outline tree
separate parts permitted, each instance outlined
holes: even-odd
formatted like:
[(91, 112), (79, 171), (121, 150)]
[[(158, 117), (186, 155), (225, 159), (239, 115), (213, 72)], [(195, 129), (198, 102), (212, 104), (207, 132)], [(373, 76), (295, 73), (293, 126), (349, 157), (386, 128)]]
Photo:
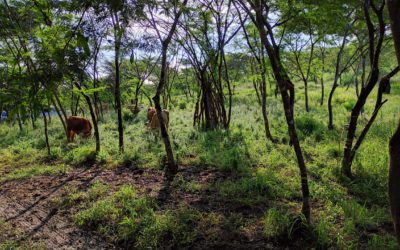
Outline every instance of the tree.
[[(400, 187), (398, 184), (400, 177), (400, 123), (397, 129), (391, 138), (389, 144), (389, 154), (390, 158), (389, 173), (389, 194), (392, 217), (394, 222), (395, 229), (398, 243), (400, 244)], [(400, 67), (400, 0), (386, 0), (387, 5), (391, 22), (391, 27), (398, 63)]]
[[(390, 78), (396, 74), (400, 69), (397, 67), (384, 77), (380, 81), (375, 108), (371, 117), (361, 132), (355, 143), (354, 142), (358, 123), (357, 122), (363, 107), (366, 102), (368, 97), (378, 82), (379, 81), (380, 67), (380, 57), (385, 36), (385, 22), (383, 13), (385, 4), (384, 0), (377, 6), (374, 1), (365, 0), (363, 6), (366, 24), (368, 31), (368, 44), (370, 73), (364, 87), (361, 90), (356, 103), (351, 112), (344, 149), (344, 155), (342, 163), (342, 170), (343, 174), (351, 178), (352, 177), (351, 166), (357, 150), (361, 144), (381, 107), (387, 101), (382, 101), (383, 88), (389, 83)], [(371, 9), (378, 23), (374, 25), (374, 20), (370, 13)]]
[[(161, 8), (171, 15), (172, 23), (167, 23), (163, 25), (156, 22), (153, 12), (155, 10), (150, 7), (149, 12), (150, 17), (148, 19), (151, 25), (155, 30), (160, 41), (162, 47), (161, 54), (161, 65), (160, 80), (156, 92), (155, 96), (153, 98), (160, 126), (161, 134), (164, 144), (167, 156), (167, 159), (165, 171), (165, 176), (168, 180), (172, 180), (177, 173), (178, 167), (175, 161), (171, 144), (168, 132), (165, 126), (164, 120), (162, 114), (162, 109), (160, 103), (160, 96), (166, 83), (167, 65), (167, 54), (168, 48), (176, 29), (179, 19), (181, 15), (184, 10), (188, 0), (184, 0), (182, 3), (178, 2), (170, 3), (158, 3)], [(171, 13), (169, 11), (172, 9)]]
[(284, 46), (290, 51), (284, 54), (293, 65), (295, 70), (291, 70), (290, 73), (302, 81), (304, 85), (305, 106), (306, 112), (309, 112), (308, 84), (310, 78), (313, 73), (312, 70), (316, 66), (312, 63), (315, 61), (315, 46), (323, 37), (321, 25), (324, 20), (319, 18), (320, 14), (319, 9), (314, 7), (313, 4), (308, 4), (300, 1), (295, 4), (288, 6), (289, 9), (293, 9), (288, 13), (294, 13), (289, 15), (286, 22), (281, 30)]
[[(245, 40), (252, 55), (255, 59), (257, 65), (254, 70), (256, 74), (252, 74), (253, 79), (253, 83), (257, 96), (262, 108), (262, 112), (264, 121), (264, 127), (267, 139), (271, 140), (272, 142), (276, 142), (271, 133), (269, 123), (267, 112), (267, 67), (265, 55), (265, 49), (261, 41), (255, 32), (256, 32), (256, 27), (252, 26), (252, 27), (245, 26), (245, 21), (242, 17), (239, 11), (239, 18), (242, 25), (243, 32)], [(259, 86), (257, 86), (256, 81), (258, 81), (259, 75), (262, 77), (259, 80)], [(259, 96), (259, 91), (261, 94), (261, 99)], [(252, 70), (254, 65), (251, 65)], [(250, 32), (247, 31), (249, 28)]]
[(126, 0), (120, 0), (116, 1), (112, 0), (102, 0), (100, 1), (94, 1), (93, 5), (99, 21), (103, 21), (105, 20), (110, 22), (112, 29), (111, 33), (113, 38), (114, 60), (115, 75), (114, 82), (114, 102), (117, 115), (119, 146), (119, 152), (123, 154), (124, 148), (124, 137), (122, 115), (121, 91), (120, 87), (121, 83), (121, 78), (120, 69), (122, 56), (122, 47), (123, 39), (126, 33), (126, 30), (129, 25), (129, 22), (135, 19), (140, 19), (143, 15), (144, 2), (137, 0), (128, 1)]
[(293, 104), (291, 97), (290, 89), (293, 89), (293, 85), (282, 62), (280, 55), (280, 48), (276, 42), (273, 30), (273, 27), (267, 17), (271, 14), (271, 6), (260, 0), (246, 2), (239, 0), (242, 6), (251, 18), (251, 19), (258, 29), (260, 37), (267, 52), (275, 78), (277, 81), (281, 95), (284, 108), (285, 114), (290, 140), (294, 148), (296, 155), (300, 171), (302, 192), (303, 196), (302, 213), (308, 222), (310, 222), (310, 214), (309, 193), (307, 171), (299, 140), (298, 138), (294, 121)]
[[(222, 125), (227, 130), (231, 121), (232, 91), (231, 80), (228, 71), (225, 48), (239, 31), (241, 25), (234, 23), (235, 17), (232, 8), (232, 1), (220, 0), (216, 1), (204, 0), (196, 2), (192, 7), (197, 10), (186, 14), (182, 28), (182, 35), (179, 40), (186, 53), (191, 64), (194, 69), (200, 90), (197, 101), (194, 116), (194, 122), (208, 130), (217, 128)], [(226, 99), (224, 88), (226, 86), (228, 97), (228, 108), (225, 107)]]
[(398, 0), (386, 0), (387, 5), (390, 18), (391, 24), (392, 33), (395, 47), (397, 59), (400, 65), (400, 1)]
[[(348, 68), (351, 64), (349, 59), (347, 62), (348, 63), (344, 63), (344, 67), (342, 61), (344, 50), (348, 41), (348, 37), (350, 34), (350, 30), (356, 20), (355, 18), (351, 23), (347, 24), (344, 30), (344, 33), (340, 47), (336, 57), (335, 69), (334, 80), (331, 91), (330, 92), (328, 100), (328, 105), (329, 119), (328, 126), (329, 130), (334, 128), (333, 115), (332, 102), (334, 94), (336, 89), (339, 85), (338, 83), (341, 76)], [(350, 12), (347, 16), (348, 18), (352, 16), (353, 12), (354, 11), (350, 11)]]

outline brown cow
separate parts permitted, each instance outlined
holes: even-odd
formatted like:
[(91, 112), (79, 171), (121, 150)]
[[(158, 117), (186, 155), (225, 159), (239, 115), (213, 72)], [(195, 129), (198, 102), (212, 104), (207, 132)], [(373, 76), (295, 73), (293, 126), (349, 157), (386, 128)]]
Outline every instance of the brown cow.
[(84, 138), (88, 138), (91, 134), (92, 126), (89, 120), (81, 117), (75, 116), (70, 116), (67, 120), (67, 136), (68, 142), (73, 142), (75, 137), (75, 133), (80, 135)]
[(147, 111), (147, 120), (146, 124), (150, 124), (153, 116), (156, 112), (156, 109), (153, 107), (149, 107)]
[[(152, 130), (158, 130), (160, 127), (159, 121), (156, 110), (154, 108), (150, 107), (148, 110), (147, 118), (148, 118), (147, 126)], [(168, 128), (169, 122), (169, 111), (165, 109), (162, 110), (162, 115), (164, 122), (166, 128)]]

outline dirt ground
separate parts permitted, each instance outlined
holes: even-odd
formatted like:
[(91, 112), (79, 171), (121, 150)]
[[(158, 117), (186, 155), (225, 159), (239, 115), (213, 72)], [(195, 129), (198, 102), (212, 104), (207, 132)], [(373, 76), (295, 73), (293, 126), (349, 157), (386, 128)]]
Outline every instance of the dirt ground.
[[(165, 183), (162, 170), (147, 169), (143, 170), (120, 167), (114, 170), (105, 170), (95, 165), (91, 167), (78, 167), (65, 174), (52, 176), (38, 176), (23, 180), (2, 182), (0, 190), (0, 218), (20, 233), (4, 238), (8, 240), (33, 242), (48, 249), (117, 249), (118, 247), (101, 238), (93, 232), (85, 231), (74, 224), (73, 215), (77, 212), (75, 207), (64, 208), (60, 205), (66, 196), (66, 187), (73, 187), (81, 191), (85, 191), (97, 180), (107, 183), (113, 190), (117, 190), (120, 186), (126, 184), (134, 186), (140, 195), (147, 195), (157, 198), (161, 209), (173, 209), (183, 202), (188, 206), (206, 212), (212, 211), (228, 215), (237, 212), (250, 219), (261, 214), (265, 207), (244, 207), (225, 200), (218, 196), (214, 190), (207, 189), (197, 192), (187, 192), (174, 188), (174, 184), (170, 185)], [(191, 248), (196, 249), (269, 249), (274, 248), (270, 243), (263, 241), (261, 225), (255, 224), (252, 229), (239, 234), (225, 230), (219, 236), (221, 240), (211, 243), (201, 237), (195, 240)], [(226, 174), (200, 167), (181, 167), (175, 180), (193, 181), (204, 184), (211, 184), (229, 178)], [(167, 189), (171, 195), (166, 196), (164, 191)]]
[(69, 209), (62, 209), (59, 205), (65, 196), (65, 191), (64, 187), (68, 186), (77, 188), (82, 191), (87, 190), (94, 181), (99, 180), (109, 184), (113, 188), (117, 189), (121, 184), (130, 184), (136, 187), (152, 187), (137, 189), (143, 190), (149, 193), (157, 193), (158, 190), (153, 190), (150, 188), (159, 188), (162, 181), (162, 176), (160, 171), (148, 170), (145, 175), (140, 171), (131, 171), (128, 169), (104, 170), (95, 166), (90, 168), (78, 168), (73, 170), (67, 174), (54, 176), (39, 176), (24, 180), (16, 181), (11, 181), (2, 183), (0, 193), (0, 218), (19, 231), (18, 236), (10, 240), (22, 240), (29, 239), (30, 241), (39, 243), (49, 249), (113, 249), (117, 248), (94, 234), (83, 230), (74, 225), (72, 217), (74, 213), (73, 208)]

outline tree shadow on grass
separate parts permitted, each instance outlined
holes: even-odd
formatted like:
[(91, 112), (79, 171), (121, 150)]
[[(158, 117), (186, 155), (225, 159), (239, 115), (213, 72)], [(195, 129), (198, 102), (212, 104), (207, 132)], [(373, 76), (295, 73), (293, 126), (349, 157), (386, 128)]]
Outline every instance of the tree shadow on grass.
[(379, 206), (384, 207), (388, 206), (388, 198), (387, 185), (382, 185), (384, 184), (378, 182), (376, 176), (367, 172), (368, 171), (358, 170), (353, 179), (346, 178), (340, 171), (335, 171), (335, 174), (340, 184), (347, 189), (349, 194), (356, 198), (359, 202), (370, 208), (374, 206)]
[[(284, 246), (295, 247), (301, 245), (306, 241), (304, 235), (293, 234), (290, 242), (287, 237), (270, 239), (265, 237), (263, 223), (264, 217), (274, 201), (267, 186), (250, 185), (250, 187), (245, 186), (253, 181), (253, 176), (238, 176), (213, 168), (202, 165), (195, 166), (181, 166), (173, 181), (164, 183), (164, 193), (167, 189), (168, 196), (159, 203), (159, 211), (172, 211), (176, 221), (183, 221), (190, 232), (185, 232), (193, 236), (193, 241), (188, 247), (192, 249), (273, 249)], [(229, 182), (228, 188), (232, 188), (237, 182), (240, 187), (227, 195), (220, 189)], [(242, 186), (246, 190), (239, 190)]]
[[(42, 209), (40, 208), (35, 208), (41, 203), (48, 199), (54, 194), (70, 183), (78, 179), (83, 178), (80, 176), (85, 176), (91, 168), (86, 168), (78, 172), (69, 176), (59, 184), (46, 193), (41, 195), (37, 200), (22, 210), (15, 215), (10, 217), (5, 220), (7, 222), (18, 220), (27, 213), (36, 209)], [(40, 219), (40, 223), (28, 231), (25, 232), (22, 236), (18, 238), (17, 242), (22, 242), (26, 240), (32, 236), (37, 232), (47, 225), (50, 220), (56, 215), (60, 208), (64, 206), (68, 198), (64, 198), (61, 202), (51, 208), (47, 213), (45, 217)], [(84, 180), (79, 183), (78, 188), (81, 191), (87, 189), (90, 185), (90, 184), (102, 171), (101, 169), (97, 169), (93, 172), (91, 172), (89, 178), (84, 178)]]

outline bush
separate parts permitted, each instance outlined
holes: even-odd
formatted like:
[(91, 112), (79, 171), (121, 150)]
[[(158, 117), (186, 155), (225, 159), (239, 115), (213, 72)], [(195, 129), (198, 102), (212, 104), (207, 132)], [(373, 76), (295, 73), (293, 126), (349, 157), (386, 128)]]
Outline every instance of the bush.
[(84, 145), (86, 146), (82, 146), (72, 149), (66, 156), (67, 160), (74, 164), (79, 164), (87, 162), (95, 161), (96, 159), (96, 153), (91, 146), (88, 146)]
[(180, 102), (179, 105), (179, 109), (184, 110), (182, 109), (186, 109), (186, 102)]
[(301, 135), (308, 137), (308, 136), (315, 135), (316, 139), (318, 140), (322, 140), (323, 138), (324, 130), (324, 126), (319, 122), (313, 118), (308, 116), (300, 116), (295, 119), (295, 123), (296, 127), (301, 133)]
[(356, 104), (356, 100), (352, 99), (348, 100), (343, 103), (343, 105), (346, 109), (347, 111), (351, 111), (355, 105)]
[(122, 110), (122, 119), (127, 122), (131, 122), (134, 121), (134, 120), (136, 116), (131, 110), (124, 108)]

